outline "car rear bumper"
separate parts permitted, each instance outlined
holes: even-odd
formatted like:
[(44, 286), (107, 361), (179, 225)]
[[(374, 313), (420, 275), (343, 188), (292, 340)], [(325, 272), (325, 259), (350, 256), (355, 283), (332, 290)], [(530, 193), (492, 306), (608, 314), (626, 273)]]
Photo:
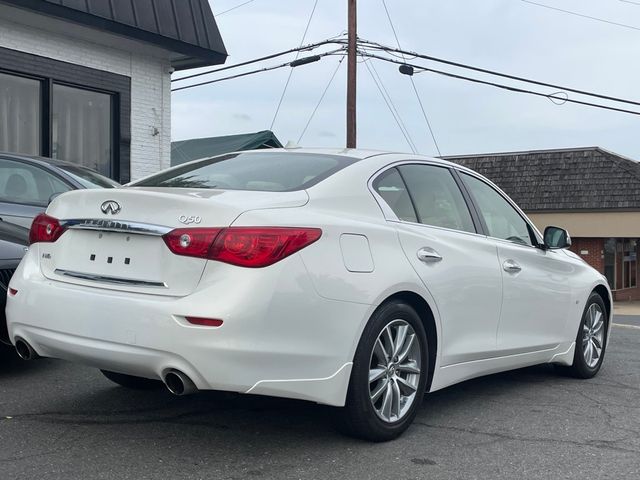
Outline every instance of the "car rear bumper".
[[(338, 406), (344, 404), (355, 346), (370, 305), (333, 301), (321, 297), (315, 292), (300, 258), (293, 256), (266, 269), (246, 269), (218, 264), (208, 267), (198, 289), (191, 295), (179, 298), (111, 291), (48, 280), (41, 273), (37, 264), (38, 248), (32, 248), (12, 279), (11, 286), (19, 292), (7, 300), (7, 316), (10, 337), (14, 344), (18, 337), (29, 343), (39, 356), (64, 359), (130, 375), (162, 379), (169, 370), (179, 370), (191, 378), (198, 389), (223, 390), (297, 398)], [(195, 326), (188, 323), (184, 316), (193, 316), (223, 319), (223, 326), (216, 328)]]

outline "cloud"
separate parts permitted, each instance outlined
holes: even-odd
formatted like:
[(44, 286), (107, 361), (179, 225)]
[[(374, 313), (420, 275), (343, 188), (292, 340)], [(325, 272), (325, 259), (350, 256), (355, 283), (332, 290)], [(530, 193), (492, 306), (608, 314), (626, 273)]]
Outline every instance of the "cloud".
[(235, 119), (246, 122), (252, 120), (252, 117), (249, 115), (245, 113), (236, 113), (231, 116)]
[[(486, 0), (482, 2), (451, 0), (444, 2), (387, 2), (403, 48), (474, 65), (624, 98), (637, 99), (640, 70), (638, 32), (507, 0)], [(597, 145), (640, 160), (640, 137), (637, 133), (639, 117), (567, 104), (558, 107), (547, 100), (425, 73), (413, 77), (443, 154), (584, 145)], [(172, 125), (174, 139), (263, 130), (271, 125), (289, 70), (281, 69), (174, 93)], [(274, 2), (253, 2), (216, 19), (230, 55), (227, 65), (298, 46), (312, 6), (309, 1), (281, 0)], [(284, 142), (290, 139), (297, 141), (339, 59), (328, 56), (317, 63), (296, 67), (272, 130)], [(411, 150), (363, 64), (358, 65), (358, 145), (364, 147), (402, 151)], [(303, 138), (304, 145), (344, 146), (346, 68), (343, 64)], [(376, 68), (420, 153), (436, 153), (413, 89), (395, 65), (376, 62)], [(340, 33), (346, 26), (346, 1), (324, 0), (317, 6), (305, 43), (320, 40)], [(360, 37), (392, 45), (396, 44), (380, 2), (359, 2), (358, 21)], [(565, 0), (563, 8), (627, 24), (629, 16), (640, 14), (640, 7), (619, 2), (586, 2), (579, 0)], [(221, 11), (237, 4), (231, 0), (215, 0), (214, 11)], [(264, 63), (270, 66), (284, 61), (285, 57)], [(450, 66), (441, 69), (459, 72)]]

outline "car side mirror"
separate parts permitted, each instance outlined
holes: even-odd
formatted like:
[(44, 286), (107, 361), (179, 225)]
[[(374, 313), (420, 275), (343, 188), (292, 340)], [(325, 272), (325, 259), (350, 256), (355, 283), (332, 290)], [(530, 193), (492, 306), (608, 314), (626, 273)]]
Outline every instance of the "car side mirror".
[(551, 226), (545, 227), (544, 236), (544, 247), (548, 249), (559, 249), (568, 248), (571, 244), (571, 239), (569, 234), (566, 230), (559, 227)]

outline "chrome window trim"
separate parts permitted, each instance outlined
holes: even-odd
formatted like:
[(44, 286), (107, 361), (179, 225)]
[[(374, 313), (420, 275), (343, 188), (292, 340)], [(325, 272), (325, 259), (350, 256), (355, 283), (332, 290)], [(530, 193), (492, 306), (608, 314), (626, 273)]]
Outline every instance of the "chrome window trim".
[(70, 219), (60, 221), (60, 225), (65, 228), (72, 229), (103, 231), (146, 235), (161, 236), (174, 229), (171, 227), (124, 220), (98, 219), (87, 218), (85, 219)]
[(60, 269), (55, 269), (54, 273), (58, 275), (79, 279), (103, 283), (107, 283), (121, 285), (147, 287), (168, 288), (167, 284), (163, 282), (158, 282), (125, 278), (121, 277), (117, 277), (84, 273), (80, 272)]

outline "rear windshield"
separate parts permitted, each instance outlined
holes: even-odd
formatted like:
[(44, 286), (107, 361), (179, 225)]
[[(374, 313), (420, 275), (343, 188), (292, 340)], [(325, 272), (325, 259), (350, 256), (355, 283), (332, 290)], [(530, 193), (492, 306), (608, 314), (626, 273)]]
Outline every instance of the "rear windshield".
[(314, 185), (357, 160), (349, 157), (331, 155), (285, 152), (251, 152), (225, 155), (204, 160), (163, 172), (130, 185), (146, 187), (178, 187), (282, 192), (306, 189)]
[(86, 168), (68, 165), (56, 165), (69, 176), (79, 183), (85, 188), (89, 189), (94, 188), (114, 188), (120, 186), (117, 182), (101, 175)]

